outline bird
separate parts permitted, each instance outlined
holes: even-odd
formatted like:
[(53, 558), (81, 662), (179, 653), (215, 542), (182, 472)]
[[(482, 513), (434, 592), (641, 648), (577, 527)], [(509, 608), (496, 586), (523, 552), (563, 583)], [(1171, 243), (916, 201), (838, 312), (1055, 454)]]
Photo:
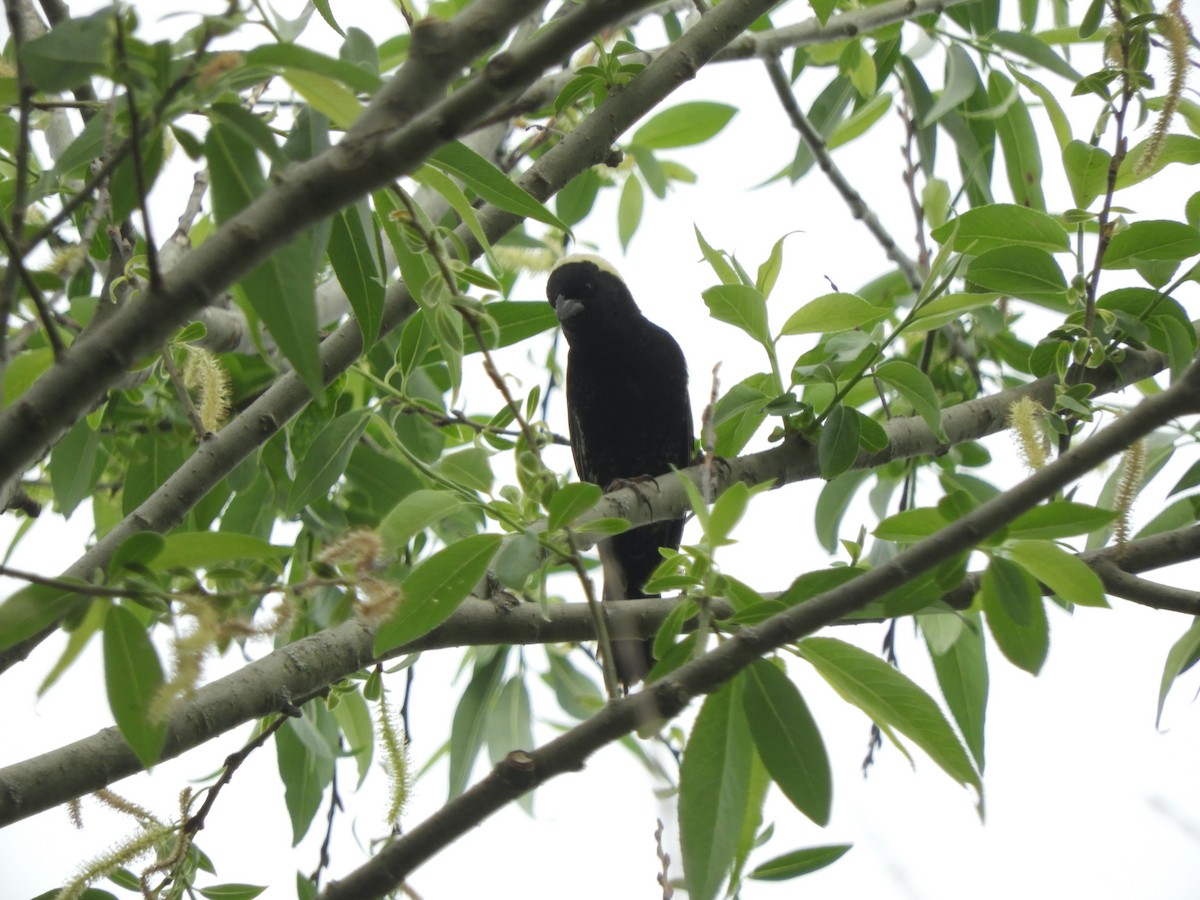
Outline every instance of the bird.
[[(578, 478), (606, 489), (621, 482), (659, 476), (690, 464), (693, 448), (693, 424), (685, 356), (671, 333), (644, 317), (625, 282), (610, 262), (591, 254), (572, 254), (561, 259), (550, 272), (546, 292), (567, 341), (566, 400), (572, 453)], [(598, 545), (604, 576), (603, 598), (605, 602), (660, 596), (643, 590), (648, 578), (662, 561), (659, 548), (678, 549), (682, 537), (684, 518), (644, 525), (610, 537)], [(616, 637), (612, 642), (612, 665), (626, 692), (644, 678), (653, 664), (652, 641)]]

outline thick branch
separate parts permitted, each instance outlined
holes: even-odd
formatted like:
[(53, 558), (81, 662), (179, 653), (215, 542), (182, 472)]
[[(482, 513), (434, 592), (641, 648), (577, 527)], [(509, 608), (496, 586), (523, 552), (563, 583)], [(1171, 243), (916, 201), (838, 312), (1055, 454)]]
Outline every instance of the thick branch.
[[(413, 31), (412, 57), (393, 81), (408, 89), (403, 102), (388, 87), (341, 143), (318, 157), (283, 172), (271, 188), (184, 258), (157, 289), (152, 288), (77, 343), (9, 409), (0, 414), (0, 480), (10, 480), (43, 455), (63, 431), (78, 419), (116, 380), (215, 297), (307, 227), (417, 166), (431, 151), (472, 127), (503, 99), (531, 83), (544, 68), (562, 58), (608, 22), (647, 0), (613, 0), (587, 3), (546, 28), (520, 47), (494, 57), (479, 76), (446, 98), (438, 99), (462, 68), (538, 4), (534, 0), (475, 3), (452, 24), (429, 22)], [(390, 125), (389, 110), (421, 111), (393, 131), (370, 130), (375, 124)], [(411, 69), (420, 75), (419, 84), (406, 74)]]
[(1174, 417), (1199, 411), (1200, 364), (1193, 363), (1183, 377), (1164, 393), (1145, 400), (1133, 410), (1012, 489), (988, 501), (938, 533), (902, 551), (890, 561), (833, 590), (743, 630), (697, 660), (683, 666), (641, 692), (611, 704), (590, 719), (535, 751), (513, 751), (485, 778), (340, 881), (332, 883), (321, 896), (326, 900), (383, 896), (444, 847), (522, 794), (558, 775), (580, 770), (594, 752), (650, 721), (673, 719), (697, 696), (715, 690), (756, 659), (844, 617), (957, 554), (978, 545), (981, 540)]

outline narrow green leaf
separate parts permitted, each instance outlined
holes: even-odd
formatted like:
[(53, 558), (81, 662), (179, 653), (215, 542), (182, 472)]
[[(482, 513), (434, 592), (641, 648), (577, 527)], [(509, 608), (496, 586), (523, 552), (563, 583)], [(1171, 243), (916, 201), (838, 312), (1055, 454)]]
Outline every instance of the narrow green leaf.
[(484, 447), (469, 447), (469, 448), (442, 456), (435, 465), (435, 471), (458, 485), (484, 493), (490, 492), (494, 481), (494, 475), (490, 466), (491, 455)]
[[(315, 397), (321, 396), (323, 388), (318, 350), (314, 284), (314, 260), (309, 236), (302, 235), (278, 249), (240, 283), (253, 310), (265, 323), (283, 353)], [(205, 153), (209, 163), (213, 201), (218, 221), (224, 224), (261, 195), (267, 186), (253, 146), (240, 131), (223, 122), (214, 120), (205, 141)]]
[(444, 621), (461, 603), (484, 575), (502, 540), (501, 535), (484, 533), (470, 536), (439, 551), (418, 565), (407, 577), (401, 586), (402, 598), (392, 616), (380, 626), (374, 642), (375, 654), (379, 655), (422, 636)]
[(1038, 674), (1046, 658), (1049, 640), (1048, 625), (1041, 593), (1036, 581), (1020, 566), (995, 556), (982, 577), (980, 590), (983, 608), (989, 628), (1003, 654), (1016, 666), (1034, 675)]
[(579, 516), (593, 507), (603, 495), (602, 489), (596, 485), (583, 482), (574, 482), (559, 488), (551, 498), (547, 508), (547, 530), (553, 531), (571, 523)]
[(352, 91), (334, 79), (309, 71), (284, 67), (281, 72), (284, 79), (311, 107), (325, 116), (335, 125), (342, 129), (348, 129), (360, 116), (364, 107)]
[[(864, 134), (891, 109), (893, 97), (887, 93), (881, 93), (874, 96), (849, 116), (840, 122), (827, 141), (827, 149), (831, 151), (856, 139)], [(864, 54), (865, 59), (871, 58)]]
[(1193, 666), (1200, 657), (1200, 616), (1194, 620), (1189, 628), (1172, 646), (1167, 655), (1161, 680), (1156, 715), (1156, 727), (1160, 726), (1163, 709), (1167, 695), (1178, 676)]
[(704, 143), (722, 130), (737, 111), (736, 107), (708, 101), (695, 101), (681, 104), (658, 113), (637, 130), (630, 143), (655, 150), (670, 149)]
[(556, 216), (486, 159), (462, 143), (456, 141), (443, 146), (430, 156), (429, 162), (446, 172), (459, 178), (483, 199), (506, 211), (525, 217), (532, 218), (568, 233), (570, 229)]
[(791, 315), (781, 330), (781, 335), (810, 334), (831, 334), (866, 327), (879, 321), (889, 315), (889, 310), (874, 306), (856, 295), (845, 293), (830, 293), (811, 300)]
[(791, 802), (818, 825), (828, 825), (832, 801), (832, 778), (828, 757), (815, 721), (797, 688), (780, 668), (764, 659), (752, 664), (743, 675), (745, 711), (755, 746), (769, 773)]
[(764, 299), (769, 298), (781, 271), (783, 259), (783, 248), (786, 238), (798, 232), (792, 231), (784, 235), (775, 242), (767, 259), (759, 267), (755, 281), (755, 286)]
[(902, 511), (887, 517), (877, 525), (872, 533), (878, 538), (899, 543), (913, 543), (924, 539), (946, 527), (949, 523), (938, 509), (930, 507), (923, 507)]
[(724, 285), (733, 285), (742, 284), (733, 268), (726, 260), (722, 253), (709, 245), (697, 226), (694, 226), (694, 232), (702, 254)]
[(78, 605), (90, 602), (77, 595), (44, 585), (29, 584), (18, 590), (0, 603), (0, 650), (6, 649), (36, 634), (59, 619)]
[(1022, 567), (1037, 580), (1048, 587), (1064, 600), (1081, 605), (1107, 607), (1102, 583), (1093, 570), (1075, 556), (1047, 540), (1016, 540), (1005, 544), (1004, 555)]
[(384, 278), (376, 248), (374, 231), (369, 210), (364, 203), (358, 203), (333, 217), (328, 248), (329, 259), (339, 283), (345, 292), (363, 335), (364, 346), (369, 349), (378, 338), (382, 317), (385, 291)]
[(893, 359), (884, 362), (875, 368), (875, 377), (893, 388), (912, 405), (916, 413), (921, 416), (932, 432), (941, 440), (947, 440), (941, 422), (941, 411), (936, 391), (929, 377), (916, 366), (905, 361)]
[(826, 479), (831, 479), (850, 469), (858, 455), (860, 441), (861, 427), (857, 411), (839, 403), (832, 410), (821, 431), (818, 447), (818, 457), (821, 476)]
[[(1189, 135), (1169, 134), (1159, 149), (1155, 149), (1155, 138), (1148, 138), (1131, 149), (1122, 162), (1116, 181), (1116, 189), (1123, 189), (1152, 177), (1168, 165), (1176, 163), (1187, 165), (1200, 164), (1200, 139)], [(1155, 154), (1148, 167), (1142, 168), (1140, 164), (1144, 155), (1153, 150)]]
[(762, 344), (770, 344), (770, 338), (766, 302), (762, 294), (755, 288), (742, 284), (725, 284), (708, 288), (701, 294), (713, 318), (734, 325)]
[(961, 744), (935, 702), (926, 692), (902, 673), (870, 653), (836, 639), (812, 637), (804, 640), (798, 646), (799, 654), (811, 663), (841, 696), (861, 709), (884, 730), (894, 729), (912, 740), (958, 783), (974, 787), (982, 800), (982, 786), (978, 775)]
[[(969, 619), (954, 642), (942, 653), (936, 652), (930, 641), (930, 651), (935, 673), (947, 704), (974, 759), (978, 771), (983, 772), (985, 764), (985, 725), (989, 680), (982, 629), (977, 615), (967, 613)], [(947, 618), (943, 616), (921, 616), (922, 623), (931, 618)], [(927, 642), (930, 636), (926, 630)]]
[(197, 888), (197, 892), (209, 900), (252, 900), (268, 889), (264, 886), (229, 883), (230, 884), (215, 885), (208, 888)]
[(103, 634), (105, 684), (110, 707), (119, 730), (144, 766), (152, 767), (158, 760), (165, 743), (167, 728), (164, 718), (152, 716), (153, 707), (164, 681), (162, 667), (145, 627), (131, 611), (121, 606), (114, 606), (106, 616)]
[(317, 498), (325, 495), (344, 473), (354, 447), (370, 421), (370, 412), (355, 409), (332, 420), (315, 439), (311, 446), (297, 464), (297, 470), (289, 492), (284, 514), (290, 517), (296, 515), (308, 504)]
[(452, 721), (449, 754), (449, 799), (456, 797), (466, 789), (474, 763), (483, 744), (487, 725), (498, 694), (508, 655), (508, 647), (499, 647), (485, 656), (477, 656), (472, 677), (459, 702)]
[(307, 704), (301, 717), (289, 719), (275, 734), (276, 757), (279, 774), (284, 786), (284, 799), (293, 829), (293, 847), (302, 840), (322, 804), (325, 789), (331, 781), (334, 773), (334, 751), (322, 729), (330, 717), (321, 704)]
[(1008, 70), (1015, 79), (1039, 98), (1054, 130), (1061, 151), (1072, 141), (1072, 133), (1070, 123), (1065, 114), (1054, 93), (1044, 85), (1033, 79), (1016, 67), (1008, 64)]
[(398, 553), (416, 534), (441, 521), (464, 506), (466, 502), (457, 494), (446, 491), (420, 489), (404, 497), (381, 521), (378, 532), (388, 553)]
[(309, 48), (293, 43), (271, 43), (261, 45), (250, 50), (245, 55), (245, 62), (249, 65), (273, 67), (281, 73), (285, 70), (310, 72), (338, 82), (358, 93), (373, 94), (381, 87), (382, 81), (377, 75), (350, 62), (325, 55)]
[(1021, 32), (997, 31), (989, 35), (992, 43), (1009, 50), (1034, 62), (1040, 68), (1054, 73), (1074, 83), (1084, 77), (1072, 67), (1047, 43), (1035, 35)]
[(478, 218), (476, 211), (464, 193), (451, 178), (432, 166), (421, 166), (412, 175), (413, 179), (441, 195), (456, 212), (486, 252), (491, 253), (491, 243)]
[[(491, 713), (488, 717), (486, 739), (490, 761), (494, 764), (498, 763), (514, 750), (530, 750), (535, 746), (532, 731), (532, 714), (529, 694), (523, 677), (517, 675), (507, 681), (496, 697)], [(526, 812), (532, 814), (533, 793), (525, 793), (517, 801)]]
[(52, 450), (49, 467), (51, 484), (59, 512), (64, 518), (68, 518), (83, 500), (89, 497), (100, 475), (98, 461), (102, 463), (99, 432), (90, 428), (85, 418), (76, 423)]
[(774, 858), (756, 867), (750, 874), (750, 878), (766, 881), (781, 881), (808, 874), (828, 866), (839, 859), (852, 848), (853, 844), (845, 844), (809, 848), (793, 851)]
[(944, 89), (932, 108), (921, 121), (922, 128), (939, 121), (946, 113), (956, 108), (974, 94), (979, 84), (979, 78), (973, 63), (965, 50), (960, 44), (954, 43), (948, 48)]
[(334, 718), (346, 741), (346, 752), (354, 757), (359, 775), (357, 786), (360, 789), (370, 769), (374, 748), (374, 726), (371, 712), (362, 694), (357, 691), (348, 691), (338, 694), (339, 701), (331, 710)]
[(178, 568), (191, 569), (213, 567), (239, 560), (255, 561), (273, 559), (289, 555), (292, 551), (290, 547), (273, 544), (252, 536), (228, 532), (174, 532), (160, 539), (161, 544), (150, 543), (147, 549), (152, 551), (153, 555), (141, 563), (157, 570), (164, 571)]
[[(1000, 72), (994, 71), (989, 74), (988, 85), (989, 101), (998, 105), (1010, 97), (1014, 98), (1003, 115), (996, 120), (996, 132), (1002, 146), (1010, 189), (1017, 205), (1044, 212), (1046, 204), (1042, 188), (1042, 161), (1036, 133), (1028, 110), (1016, 87)], [(1036, 38), (1030, 38), (1037, 44), (1044, 47)]]
[(1069, 501), (1052, 501), (1030, 509), (1007, 526), (1007, 533), (1010, 538), (1058, 539), (1092, 532), (1109, 524), (1116, 518), (1117, 514), (1112, 511)]
[(618, 236), (623, 250), (626, 250), (640, 223), (644, 205), (644, 196), (641, 182), (636, 176), (631, 174), (627, 177), (621, 192), (618, 208)]
[(686, 745), (680, 769), (678, 812), (684, 874), (690, 900), (715, 900), (732, 864), (749, 798), (751, 763), (754, 750), (741, 700), (741, 678), (724, 685), (704, 701)]
[(924, 331), (933, 330), (960, 319), (965, 314), (979, 308), (990, 308), (1003, 295), (990, 293), (957, 293), (943, 294), (931, 302), (923, 304), (914, 314), (907, 327), (911, 329)]

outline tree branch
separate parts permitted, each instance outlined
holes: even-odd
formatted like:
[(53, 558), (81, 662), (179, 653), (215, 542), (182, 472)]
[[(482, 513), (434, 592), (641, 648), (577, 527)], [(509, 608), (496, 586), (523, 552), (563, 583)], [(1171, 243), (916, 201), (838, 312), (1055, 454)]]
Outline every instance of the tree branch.
[(977, 545), (984, 538), (1177, 415), (1200, 411), (1200, 364), (1193, 362), (1182, 378), (1163, 393), (1146, 399), (1130, 412), (1011, 489), (976, 508), (941, 531), (909, 547), (888, 562), (838, 587), (735, 634), (699, 659), (682, 666), (645, 690), (609, 705), (593, 717), (535, 751), (513, 751), (482, 780), (345, 877), (327, 886), (321, 900), (346, 900), (384, 896), (432, 856), (499, 809), (535, 787), (559, 775), (580, 770), (592, 753), (650, 721), (674, 719), (694, 697), (713, 691), (757, 659), (855, 611), (942, 562)]

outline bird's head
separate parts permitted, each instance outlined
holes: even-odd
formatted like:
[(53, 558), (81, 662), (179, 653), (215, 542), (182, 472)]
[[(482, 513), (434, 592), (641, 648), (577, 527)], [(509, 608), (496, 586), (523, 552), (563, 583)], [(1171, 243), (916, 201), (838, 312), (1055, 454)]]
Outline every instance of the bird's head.
[(641, 313), (629, 290), (615, 268), (601, 257), (589, 254), (572, 254), (560, 260), (551, 272), (547, 285), (547, 297), (554, 309), (569, 343), (584, 334), (598, 336), (612, 328), (617, 328)]

